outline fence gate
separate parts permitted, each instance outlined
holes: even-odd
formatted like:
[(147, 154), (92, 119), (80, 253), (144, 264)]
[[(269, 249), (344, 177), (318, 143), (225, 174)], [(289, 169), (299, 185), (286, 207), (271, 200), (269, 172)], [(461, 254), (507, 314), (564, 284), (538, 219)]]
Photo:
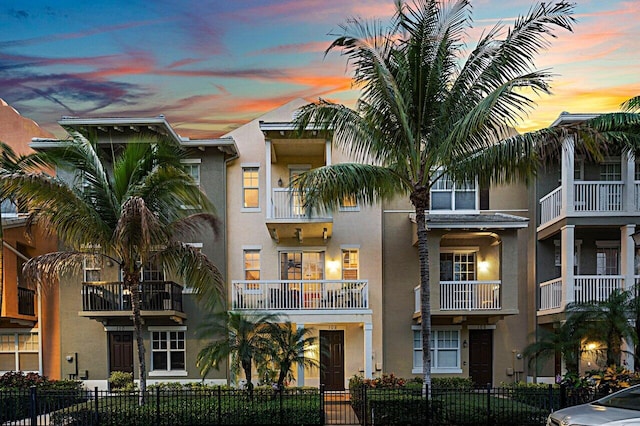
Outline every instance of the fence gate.
[(321, 388), (321, 394), (324, 417), (324, 424), (329, 425), (359, 425), (360, 423), (356, 414), (351, 404), (349, 391), (327, 391)]

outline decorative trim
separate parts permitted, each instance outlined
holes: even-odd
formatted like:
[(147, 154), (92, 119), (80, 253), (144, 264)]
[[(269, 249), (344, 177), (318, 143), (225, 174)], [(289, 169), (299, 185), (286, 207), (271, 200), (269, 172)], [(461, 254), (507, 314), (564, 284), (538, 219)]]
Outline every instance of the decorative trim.
[(149, 377), (184, 377), (188, 376), (188, 372), (185, 370), (169, 370), (171, 371), (163, 370), (153, 370), (148, 372)]
[(182, 164), (201, 164), (202, 161), (201, 158), (191, 158), (189, 159), (181, 159), (180, 162)]
[(148, 326), (148, 331), (187, 331), (187, 326), (183, 325), (181, 326)]

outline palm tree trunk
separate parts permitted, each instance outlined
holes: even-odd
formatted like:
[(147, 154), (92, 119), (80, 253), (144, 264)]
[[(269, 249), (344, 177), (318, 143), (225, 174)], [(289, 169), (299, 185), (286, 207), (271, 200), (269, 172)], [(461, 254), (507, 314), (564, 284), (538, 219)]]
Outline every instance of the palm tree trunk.
[(252, 395), (253, 388), (253, 384), (251, 379), (252, 377), (252, 362), (250, 359), (248, 362), (244, 361), (242, 361), (242, 365), (245, 375), (247, 383), (247, 391), (248, 389), (250, 395)]
[(429, 255), (426, 222), (426, 214), (429, 204), (429, 188), (422, 187), (415, 190), (411, 195), (411, 202), (415, 206), (420, 270), (421, 320), (421, 324), (423, 371), (423, 395), (427, 396), (431, 394), (431, 352), (430, 348), (431, 322), (430, 292)]
[(2, 314), (2, 306), (4, 286), (4, 272), (3, 265), (4, 257), (3, 259), (4, 249), (4, 241), (3, 230), (1, 220), (2, 222), (2, 217), (0, 212), (0, 317)]
[(139, 365), (139, 373), (140, 391), (139, 404), (143, 406), (145, 402), (146, 384), (146, 367), (144, 342), (142, 334), (141, 303), (141, 297), (139, 277), (140, 276), (139, 271), (135, 271), (131, 274), (125, 276), (125, 286), (129, 288), (131, 293), (131, 301), (134, 330), (134, 335), (136, 342)]

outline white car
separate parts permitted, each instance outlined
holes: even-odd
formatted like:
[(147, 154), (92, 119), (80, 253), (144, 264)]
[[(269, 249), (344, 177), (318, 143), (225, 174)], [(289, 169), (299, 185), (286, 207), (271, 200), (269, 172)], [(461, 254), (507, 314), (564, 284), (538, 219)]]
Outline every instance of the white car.
[(547, 420), (547, 426), (593, 426), (597, 425), (618, 426), (640, 426), (640, 384), (617, 392), (590, 403), (573, 407), (562, 409), (555, 412), (550, 415)]

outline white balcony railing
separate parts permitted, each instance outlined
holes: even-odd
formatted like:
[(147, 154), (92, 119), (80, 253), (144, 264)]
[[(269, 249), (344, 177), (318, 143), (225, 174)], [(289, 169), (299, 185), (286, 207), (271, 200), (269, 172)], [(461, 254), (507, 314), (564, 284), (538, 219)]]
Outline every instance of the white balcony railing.
[(616, 275), (595, 275), (591, 276), (587, 275), (575, 276), (574, 292), (575, 296), (574, 299), (575, 303), (584, 303), (598, 301), (606, 301), (611, 294), (615, 289), (623, 290), (624, 280), (622, 276)]
[(467, 311), (488, 310), (497, 310), (501, 309), (501, 281), (440, 281), (440, 310), (463, 310)]
[(575, 182), (574, 187), (574, 208), (576, 212), (615, 212), (622, 211), (623, 207), (623, 196), (624, 184), (621, 182), (610, 182), (603, 181), (599, 182)]
[(368, 301), (368, 280), (267, 280), (253, 281), (232, 281), (232, 310), (265, 310), (269, 311), (292, 310), (364, 310), (369, 308)]
[[(607, 300), (614, 290), (625, 290), (624, 279), (622, 275), (579, 275), (574, 277), (573, 292), (573, 303), (583, 303), (603, 301)], [(564, 308), (562, 297), (563, 290), (562, 278), (556, 278), (540, 284), (540, 311), (550, 310)]]
[(550, 221), (560, 216), (561, 212), (562, 204), (562, 187), (558, 187), (540, 200), (541, 208), (541, 219), (540, 223), (545, 223)]
[(556, 309), (561, 307), (562, 299), (562, 278), (557, 278), (541, 283), (540, 286), (540, 311)]
[(271, 217), (274, 219), (287, 219), (298, 220), (313, 219), (321, 217), (331, 218), (331, 214), (327, 213), (321, 216), (313, 211), (309, 215), (304, 205), (303, 197), (301, 192), (297, 190), (292, 190), (288, 188), (278, 188), (273, 189), (272, 200), (272, 213)]

